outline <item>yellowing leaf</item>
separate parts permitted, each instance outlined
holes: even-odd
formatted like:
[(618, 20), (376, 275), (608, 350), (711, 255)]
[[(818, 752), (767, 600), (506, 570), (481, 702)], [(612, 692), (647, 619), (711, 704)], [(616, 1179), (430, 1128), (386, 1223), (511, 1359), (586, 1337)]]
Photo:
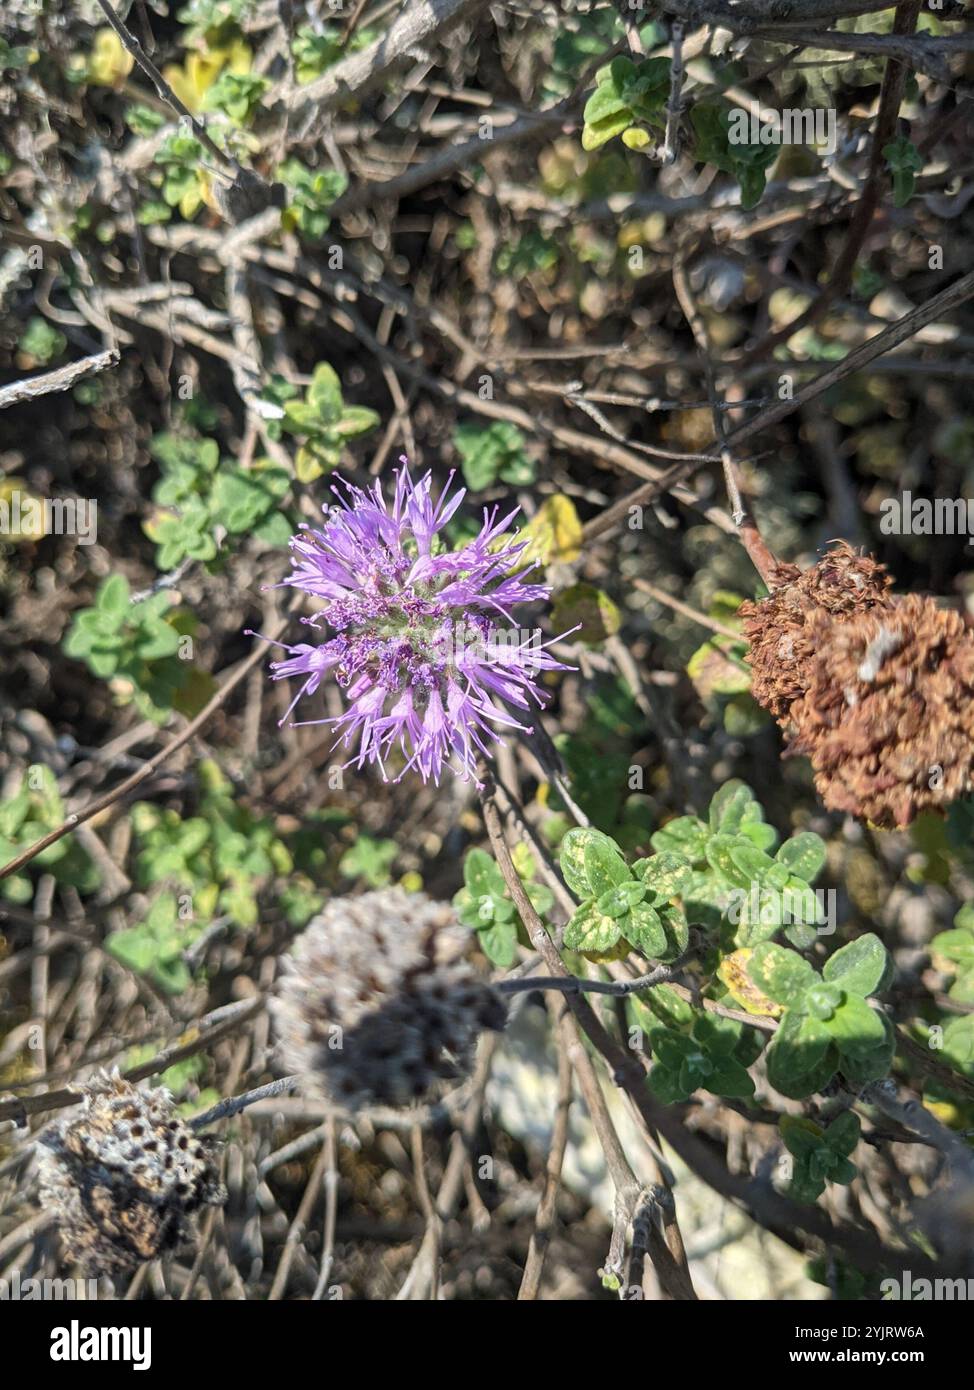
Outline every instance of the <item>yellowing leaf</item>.
[(187, 220), (191, 220), (203, 202), (201, 186), (198, 181), (181, 197), (179, 204), (179, 210), (182, 217)]
[(536, 865), (534, 857), (527, 845), (519, 841), (512, 851), (512, 860), (519, 877), (530, 880), (534, 876)]
[(747, 971), (747, 964), (753, 952), (750, 948), (743, 948), (735, 951), (722, 960), (717, 972), (718, 976), (726, 986), (733, 999), (747, 1012), (751, 1014), (772, 1017), (779, 1017), (783, 1011), (782, 1007), (766, 996), (752, 981)]
[(142, 529), (146, 536), (154, 542), (159, 543), (166, 523), (177, 519), (177, 513), (170, 509), (158, 507), (152, 507), (142, 523)]
[(213, 180), (208, 171), (198, 169), (197, 174), (200, 199), (210, 210), (220, 212), (220, 207), (213, 194), (212, 187)]
[(639, 127), (631, 127), (624, 131), (621, 138), (624, 144), (628, 147), (635, 150), (641, 150), (651, 143), (651, 137), (647, 131)]
[(252, 52), (242, 41), (238, 40), (228, 48), (189, 53), (183, 66), (172, 64), (163, 69), (163, 74), (176, 94), (194, 115), (201, 110), (206, 93), (224, 70), (237, 74), (246, 74), (252, 65)]
[(712, 697), (733, 695), (749, 691), (751, 683), (750, 669), (743, 663), (743, 644), (738, 644), (722, 635), (717, 635), (704, 642), (694, 653), (687, 666), (687, 673), (702, 700), (707, 700)]
[(216, 55), (207, 55), (191, 53), (183, 65), (168, 64), (163, 70), (163, 75), (176, 95), (191, 112), (195, 114), (200, 110), (205, 93), (217, 78), (223, 65), (222, 60)]
[(295, 475), (300, 482), (307, 483), (314, 481), (323, 474), (324, 470), (314, 454), (302, 446), (298, 449), (295, 460)]
[(570, 563), (577, 559), (581, 551), (582, 526), (573, 502), (566, 496), (558, 494), (546, 499), (528, 524), (518, 533), (518, 542), (527, 542), (527, 547), (518, 558), (517, 563), (519, 569), (535, 561), (543, 565), (554, 563)]
[(962, 1120), (962, 1114), (960, 1108), (952, 1102), (935, 1101), (925, 1097), (923, 1101), (924, 1108), (932, 1114), (945, 1125), (951, 1128), (958, 1127)]
[(253, 55), (247, 44), (240, 39), (236, 39), (228, 48), (219, 50), (225, 57), (225, 65), (227, 70), (236, 75), (242, 75), (248, 73), (252, 68)]
[(578, 640), (594, 645), (617, 633), (621, 625), (621, 614), (616, 604), (602, 591), (587, 583), (577, 583), (557, 594), (552, 613), (552, 622), (556, 631), (564, 632), (575, 631)]
[(631, 952), (632, 948), (627, 940), (621, 937), (614, 946), (605, 951), (580, 951), (579, 953), (585, 959), (596, 964), (606, 964), (626, 959)]
[(123, 86), (126, 78), (134, 66), (134, 60), (112, 28), (102, 28), (96, 33), (88, 65), (87, 74), (90, 83), (119, 89)]
[(216, 914), (217, 903), (219, 895), (219, 885), (215, 882), (208, 882), (194, 895), (194, 908), (200, 919), (204, 920), (209, 917)]

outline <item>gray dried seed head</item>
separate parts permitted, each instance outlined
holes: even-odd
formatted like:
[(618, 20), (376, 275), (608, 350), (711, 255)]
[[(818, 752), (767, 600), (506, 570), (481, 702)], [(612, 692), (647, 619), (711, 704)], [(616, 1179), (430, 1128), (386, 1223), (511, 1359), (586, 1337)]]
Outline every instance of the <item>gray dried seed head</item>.
[(39, 1163), (42, 1203), (55, 1213), (65, 1260), (93, 1276), (126, 1274), (176, 1246), (189, 1233), (191, 1215), (205, 1205), (222, 1205), (227, 1195), (220, 1182), (210, 1140), (196, 1136), (177, 1112), (171, 1094), (163, 1088), (138, 1089), (116, 1073), (99, 1073), (84, 1088), (82, 1105), (67, 1112), (42, 1135)]
[(483, 1030), (503, 1028), (507, 1012), (501, 998), (479, 978), (469, 958), (471, 938), (448, 905), (395, 888), (331, 900), (296, 940), (284, 964), (284, 973), (271, 1006), (281, 1044), (281, 1061), (288, 1071), (302, 1074), (310, 1091), (344, 1105), (376, 1104), (402, 1106), (426, 1096), (439, 1083), (468, 1074), (477, 1037)]

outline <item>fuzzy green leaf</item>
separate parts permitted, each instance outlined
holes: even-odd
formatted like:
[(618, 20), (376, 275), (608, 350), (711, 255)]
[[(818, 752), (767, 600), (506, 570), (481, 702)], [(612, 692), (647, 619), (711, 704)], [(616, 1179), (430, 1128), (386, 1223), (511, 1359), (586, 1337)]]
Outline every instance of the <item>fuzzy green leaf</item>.
[(865, 997), (875, 992), (881, 984), (887, 968), (888, 956), (886, 949), (878, 937), (870, 932), (854, 940), (834, 953), (823, 966), (823, 979), (838, 984), (849, 993)]

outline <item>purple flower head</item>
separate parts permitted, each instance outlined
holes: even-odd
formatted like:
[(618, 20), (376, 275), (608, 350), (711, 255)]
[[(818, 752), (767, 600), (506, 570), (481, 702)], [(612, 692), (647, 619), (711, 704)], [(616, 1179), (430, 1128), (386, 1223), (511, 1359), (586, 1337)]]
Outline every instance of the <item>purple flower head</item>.
[(479, 754), (501, 739), (495, 726), (531, 731), (515, 714), (547, 700), (536, 679), (542, 671), (568, 669), (550, 655), (536, 633), (517, 629), (512, 611), (519, 604), (549, 598), (549, 586), (525, 581), (533, 566), (511, 573), (526, 544), (502, 544), (518, 508), (498, 519), (498, 508), (486, 510), (479, 535), (456, 551), (439, 535), (462, 503), (465, 489), (448, 499), (450, 480), (434, 503), (429, 472), (414, 484), (404, 458), (389, 502), (379, 482), (366, 491), (342, 480), (332, 489), (340, 504), (327, 509), (322, 529), (303, 528), (291, 541), (293, 572), (282, 582), (323, 601), (320, 611), (302, 621), (327, 634), (320, 644), (285, 644), (288, 658), (271, 664), (273, 679), (303, 678), (282, 725), (303, 695), (313, 695), (328, 674), (346, 691), (347, 709), (339, 717), (299, 722), (335, 724), (338, 744), (353, 750), (349, 763), (376, 763), (387, 781), (385, 762), (392, 748), (399, 748), (407, 760), (397, 780), (412, 767), (437, 783), (444, 766), (469, 780)]

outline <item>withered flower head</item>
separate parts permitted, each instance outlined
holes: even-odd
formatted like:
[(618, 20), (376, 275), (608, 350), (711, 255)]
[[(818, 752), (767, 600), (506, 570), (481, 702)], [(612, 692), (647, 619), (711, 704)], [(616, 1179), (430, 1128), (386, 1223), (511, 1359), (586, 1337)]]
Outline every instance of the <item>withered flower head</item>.
[(855, 613), (836, 625), (817, 620), (810, 629), (814, 652), (807, 692), (790, 710), (797, 732), (791, 748), (810, 757), (817, 789), (828, 807), (861, 815), (883, 827), (908, 825), (921, 810), (940, 810), (970, 790), (974, 773), (974, 638), (957, 612), (938, 608), (933, 599), (909, 594), (887, 610)]
[(284, 963), (285, 971), (272, 1006), (286, 1070), (302, 1074), (311, 1090), (337, 1103), (403, 1106), (426, 1095), (439, 1082), (464, 1075), (469, 1069), (476, 1038), (482, 1030), (503, 1028), (506, 1010), (498, 995), (478, 977), (469, 957), (471, 935), (460, 926), (450, 906), (395, 888), (331, 900), (297, 939)]
[(55, 1212), (65, 1259), (93, 1276), (126, 1274), (176, 1246), (189, 1232), (189, 1218), (204, 1205), (221, 1205), (226, 1200), (212, 1152), (211, 1141), (196, 1136), (176, 1111), (171, 1094), (163, 1088), (141, 1090), (122, 1079), (117, 1072), (97, 1074), (85, 1087), (81, 1107), (68, 1111), (42, 1135), (39, 1163), (42, 1204)]
[(740, 612), (750, 647), (747, 659), (753, 670), (752, 694), (780, 722), (786, 720), (791, 704), (808, 688), (809, 664), (815, 648), (809, 632), (814, 622), (876, 607), (888, 607), (891, 601), (887, 592), (892, 582), (882, 565), (871, 557), (858, 555), (847, 543), (841, 542), (817, 564), (802, 572), (795, 566), (780, 565), (778, 571), (783, 583), (764, 601), (741, 604)]
[(816, 787), (827, 807), (860, 816), (884, 827), (907, 825), (923, 809), (941, 810), (970, 789), (974, 768), (974, 638), (957, 613), (939, 609), (934, 600), (916, 595), (897, 598), (888, 593), (891, 581), (882, 565), (842, 544), (804, 573), (795, 572), (763, 602), (742, 605), (755, 695), (785, 730), (789, 753), (808, 755), (813, 766)]

